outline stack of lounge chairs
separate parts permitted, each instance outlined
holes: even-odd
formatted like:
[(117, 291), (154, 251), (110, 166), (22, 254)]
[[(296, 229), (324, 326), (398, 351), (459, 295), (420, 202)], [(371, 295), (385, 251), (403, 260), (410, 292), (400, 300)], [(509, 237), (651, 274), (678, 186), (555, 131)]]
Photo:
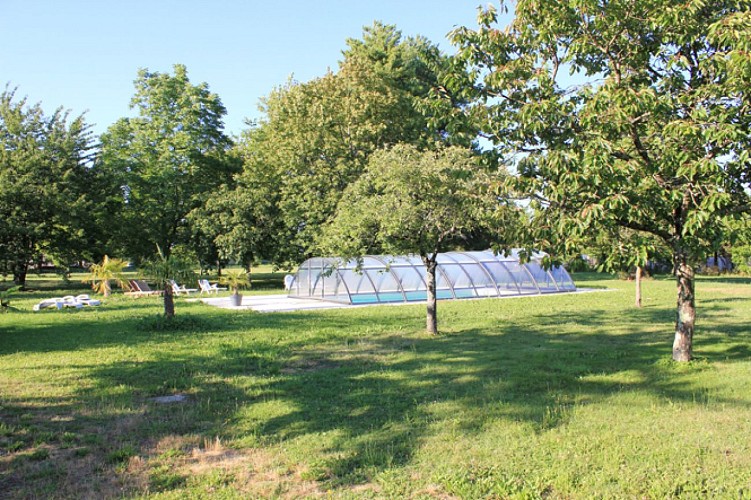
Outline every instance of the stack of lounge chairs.
[(39, 311), (43, 309), (54, 308), (61, 310), (64, 308), (74, 308), (79, 309), (85, 306), (97, 306), (101, 304), (101, 301), (96, 299), (91, 299), (86, 293), (76, 296), (71, 295), (57, 298), (46, 299), (33, 306), (33, 311)]

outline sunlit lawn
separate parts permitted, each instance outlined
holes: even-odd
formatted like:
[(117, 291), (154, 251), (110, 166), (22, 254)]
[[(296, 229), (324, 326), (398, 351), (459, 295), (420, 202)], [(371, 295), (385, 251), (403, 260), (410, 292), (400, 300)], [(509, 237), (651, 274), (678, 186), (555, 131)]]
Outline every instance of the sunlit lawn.
[[(170, 498), (332, 497), (495, 498), (581, 497), (751, 497), (751, 281), (739, 277), (702, 278), (697, 287), (699, 312), (694, 363), (677, 366), (670, 361), (675, 287), (669, 278), (645, 282), (645, 308), (633, 309), (633, 284), (593, 274), (574, 276), (580, 287), (615, 289), (586, 294), (439, 303), (439, 337), (424, 334), (424, 305), (268, 314), (226, 311), (178, 299), (175, 323), (160, 320), (160, 299), (115, 296), (96, 309), (31, 312), (32, 305), (45, 297), (68, 294), (51, 281), (34, 281), (39, 291), (25, 293), (12, 303), (21, 310), (0, 316), (0, 497), (109, 497), (159, 495)], [(259, 274), (254, 293), (281, 293), (281, 274)], [(178, 394), (188, 396), (184, 403), (160, 404), (150, 398)]]

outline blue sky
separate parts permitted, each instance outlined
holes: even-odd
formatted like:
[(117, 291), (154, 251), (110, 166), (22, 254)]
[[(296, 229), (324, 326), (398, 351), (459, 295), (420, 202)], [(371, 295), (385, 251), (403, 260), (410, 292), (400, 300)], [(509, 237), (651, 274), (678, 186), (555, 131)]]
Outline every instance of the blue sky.
[(173, 63), (186, 64), (192, 83), (206, 82), (221, 98), (228, 111), (225, 121), (227, 133), (238, 134), (244, 127), (243, 118), (258, 118), (257, 100), (293, 75), (296, 80), (305, 81), (324, 74), (329, 67), (335, 70), (347, 38), (360, 38), (363, 26), (377, 20), (396, 25), (404, 35), (423, 35), (449, 52), (453, 50), (444, 36), (456, 26), (476, 27), (476, 6), (488, 3), (477, 0), (350, 0), (295, 1), (219, 0), (214, 1), (174, 0), (139, 0), (119, 1), (97, 0), (3, 0), (0, 16), (0, 84), (9, 83), (32, 102), (40, 102), (48, 114), (60, 105), (76, 114), (87, 111), (86, 118), (100, 134), (118, 118), (131, 115), (128, 104), (134, 92), (133, 83), (139, 68), (171, 73)]

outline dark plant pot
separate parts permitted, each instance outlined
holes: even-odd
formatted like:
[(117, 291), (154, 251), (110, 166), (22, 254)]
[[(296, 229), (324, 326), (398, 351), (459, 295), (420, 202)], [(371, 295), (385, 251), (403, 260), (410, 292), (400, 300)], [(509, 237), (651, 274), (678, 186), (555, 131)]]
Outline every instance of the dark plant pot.
[(230, 296), (230, 305), (237, 307), (242, 305), (242, 297), (239, 293), (235, 293)]

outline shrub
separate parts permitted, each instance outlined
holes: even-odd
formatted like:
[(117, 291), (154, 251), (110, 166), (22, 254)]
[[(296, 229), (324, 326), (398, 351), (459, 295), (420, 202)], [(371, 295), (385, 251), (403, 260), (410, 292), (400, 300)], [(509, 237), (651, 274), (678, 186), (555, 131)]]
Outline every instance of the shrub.
[(744, 245), (731, 248), (731, 258), (736, 270), (743, 274), (751, 274), (751, 245)]

